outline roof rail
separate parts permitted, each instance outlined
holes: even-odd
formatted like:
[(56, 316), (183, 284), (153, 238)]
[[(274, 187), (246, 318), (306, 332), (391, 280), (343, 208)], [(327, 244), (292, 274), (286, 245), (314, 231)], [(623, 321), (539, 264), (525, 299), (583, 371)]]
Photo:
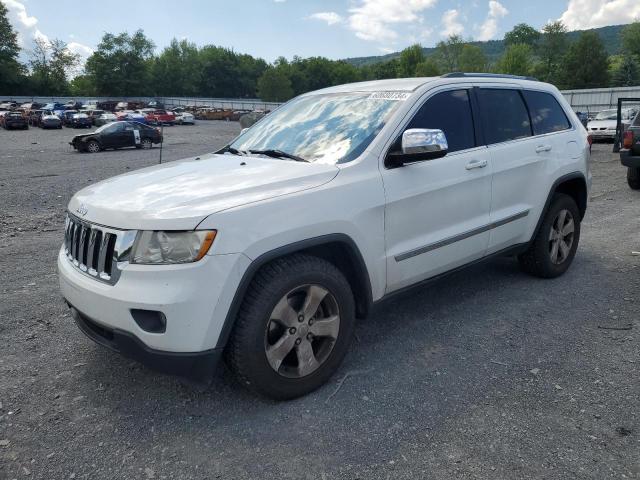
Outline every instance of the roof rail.
[(537, 78), (529, 76), (522, 76), (506, 74), (482, 73), (451, 72), (446, 74), (441, 75), (442, 78), (462, 78), (469, 77), (492, 78), (498, 78), (515, 79), (522, 80), (539, 81)]

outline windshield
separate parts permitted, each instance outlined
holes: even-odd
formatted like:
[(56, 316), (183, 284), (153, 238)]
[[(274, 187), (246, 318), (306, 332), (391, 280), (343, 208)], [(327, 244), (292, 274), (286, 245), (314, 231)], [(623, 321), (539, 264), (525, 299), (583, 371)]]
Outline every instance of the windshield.
[(284, 105), (255, 125), (232, 143), (230, 147), (239, 151), (260, 150), (276, 150), (300, 157), (310, 162), (333, 164), (347, 162), (357, 158), (367, 147), (384, 126), (401, 101), (409, 95), (401, 92), (352, 92), (335, 94), (314, 95), (297, 98)]
[[(613, 109), (611, 110), (605, 110), (600, 112), (596, 115), (595, 120), (617, 120), (617, 110)], [(632, 110), (621, 110), (621, 120), (628, 120), (632, 117), (635, 112)]]

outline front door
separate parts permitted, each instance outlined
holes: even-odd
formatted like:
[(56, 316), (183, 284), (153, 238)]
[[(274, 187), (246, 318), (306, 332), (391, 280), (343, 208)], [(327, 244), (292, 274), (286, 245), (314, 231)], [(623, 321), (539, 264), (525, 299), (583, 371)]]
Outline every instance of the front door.
[(410, 164), (396, 168), (382, 168), (382, 174), (386, 197), (385, 232), (387, 255), (387, 293), (418, 282), (485, 256), (489, 240), (492, 170), (490, 154), (479, 139), (470, 88), (459, 88), (434, 92), (420, 108), (402, 131), (411, 128), (440, 128), (447, 137), (450, 152), (442, 158)]

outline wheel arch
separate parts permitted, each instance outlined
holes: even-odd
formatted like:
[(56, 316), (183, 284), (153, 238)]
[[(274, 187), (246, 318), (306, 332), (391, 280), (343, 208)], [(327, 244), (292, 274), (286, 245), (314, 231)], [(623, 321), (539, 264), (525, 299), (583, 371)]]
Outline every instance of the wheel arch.
[(588, 197), (588, 192), (586, 179), (582, 172), (572, 172), (558, 178), (553, 184), (549, 192), (543, 209), (539, 218), (531, 240), (532, 242), (536, 237), (547, 213), (551, 205), (554, 195), (558, 193), (562, 193), (570, 196), (575, 200), (580, 212), (580, 221), (584, 218), (586, 212)]
[(356, 318), (365, 318), (370, 310), (372, 303), (372, 290), (369, 274), (361, 252), (352, 238), (345, 234), (336, 233), (325, 235), (288, 244), (264, 253), (251, 262), (241, 279), (225, 318), (224, 323), (217, 342), (216, 348), (224, 348), (228, 341), (241, 305), (247, 290), (251, 282), (260, 268), (274, 260), (297, 253), (306, 253), (323, 259), (335, 265), (346, 277), (352, 288), (356, 305)]

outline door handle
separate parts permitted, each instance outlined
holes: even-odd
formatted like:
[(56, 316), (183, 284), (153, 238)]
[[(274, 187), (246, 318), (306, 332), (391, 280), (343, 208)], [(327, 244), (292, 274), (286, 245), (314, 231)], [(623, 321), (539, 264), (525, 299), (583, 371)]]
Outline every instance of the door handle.
[(538, 153), (548, 152), (552, 150), (552, 146), (550, 145), (541, 145), (537, 147), (535, 151)]
[(487, 160), (472, 160), (464, 167), (468, 170), (476, 169), (486, 167), (488, 163)]

